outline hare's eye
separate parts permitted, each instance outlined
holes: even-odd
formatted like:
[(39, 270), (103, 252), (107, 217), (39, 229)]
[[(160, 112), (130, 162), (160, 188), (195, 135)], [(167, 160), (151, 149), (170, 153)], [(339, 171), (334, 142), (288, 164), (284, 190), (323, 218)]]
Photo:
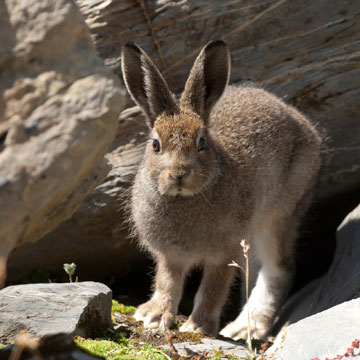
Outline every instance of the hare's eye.
[(205, 150), (206, 144), (206, 142), (205, 137), (201, 137), (199, 140), (198, 145), (198, 150), (199, 152)]
[(159, 152), (160, 150), (160, 144), (158, 140), (154, 139), (152, 145), (154, 152)]

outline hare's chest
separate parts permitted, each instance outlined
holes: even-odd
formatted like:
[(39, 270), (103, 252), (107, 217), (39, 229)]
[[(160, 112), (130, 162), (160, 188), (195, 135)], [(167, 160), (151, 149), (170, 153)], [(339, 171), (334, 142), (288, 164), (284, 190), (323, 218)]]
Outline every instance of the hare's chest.
[(217, 217), (210, 211), (202, 211), (195, 206), (185, 208), (187, 209), (173, 207), (169, 208), (163, 208), (149, 207), (145, 210), (136, 214), (135, 219), (135, 224), (141, 241), (150, 251), (154, 251), (162, 253), (174, 253), (180, 256), (188, 256), (195, 257), (199, 259), (208, 256), (219, 255), (228, 251), (230, 238), (233, 238), (230, 233), (236, 230), (234, 226), (224, 226), (224, 220)]
[(190, 210), (186, 213), (167, 209), (152, 209), (151, 212), (145, 212), (139, 215), (136, 222), (136, 226), (143, 238), (152, 246), (161, 247), (164, 251), (168, 248), (176, 248), (186, 250), (194, 249), (194, 239), (197, 238), (196, 243), (201, 243), (202, 239), (208, 238), (210, 234), (207, 229), (206, 222), (201, 216), (195, 216)]

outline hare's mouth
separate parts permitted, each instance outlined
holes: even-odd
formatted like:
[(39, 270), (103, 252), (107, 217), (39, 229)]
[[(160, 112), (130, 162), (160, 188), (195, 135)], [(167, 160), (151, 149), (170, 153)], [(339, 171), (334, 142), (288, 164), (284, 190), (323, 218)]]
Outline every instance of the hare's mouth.
[(176, 186), (178, 187), (171, 187), (167, 189), (163, 193), (163, 195), (179, 197), (187, 197), (194, 196), (195, 194), (195, 192), (185, 187), (181, 186), (182, 187)]

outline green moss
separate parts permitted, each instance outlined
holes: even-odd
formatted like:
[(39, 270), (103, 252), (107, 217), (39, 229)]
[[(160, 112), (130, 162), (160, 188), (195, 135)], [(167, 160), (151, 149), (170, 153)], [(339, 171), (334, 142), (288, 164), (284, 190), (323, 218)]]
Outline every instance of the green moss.
[(108, 340), (96, 339), (98, 340), (87, 339), (77, 336), (75, 339), (75, 343), (80, 347), (85, 350), (94, 355), (101, 356), (108, 360), (123, 360), (136, 359), (143, 360), (141, 359), (158, 360), (167, 360), (167, 358), (160, 350), (155, 348), (150, 345), (146, 345), (138, 346), (125, 338), (123, 338), (118, 342)]
[(112, 300), (112, 312), (121, 312), (119, 313), (127, 314), (132, 313), (136, 311), (136, 307), (132, 306), (127, 306), (123, 304), (118, 303), (116, 300)]

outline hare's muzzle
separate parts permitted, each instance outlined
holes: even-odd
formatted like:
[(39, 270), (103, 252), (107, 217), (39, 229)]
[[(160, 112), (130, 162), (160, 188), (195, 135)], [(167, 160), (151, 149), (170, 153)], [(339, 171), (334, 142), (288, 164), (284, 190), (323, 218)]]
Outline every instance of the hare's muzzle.
[(189, 169), (167, 169), (160, 177), (160, 184), (159, 188), (161, 193), (165, 195), (178, 196), (176, 195), (189, 196), (194, 195), (194, 192), (192, 188), (191, 175), (192, 171)]

